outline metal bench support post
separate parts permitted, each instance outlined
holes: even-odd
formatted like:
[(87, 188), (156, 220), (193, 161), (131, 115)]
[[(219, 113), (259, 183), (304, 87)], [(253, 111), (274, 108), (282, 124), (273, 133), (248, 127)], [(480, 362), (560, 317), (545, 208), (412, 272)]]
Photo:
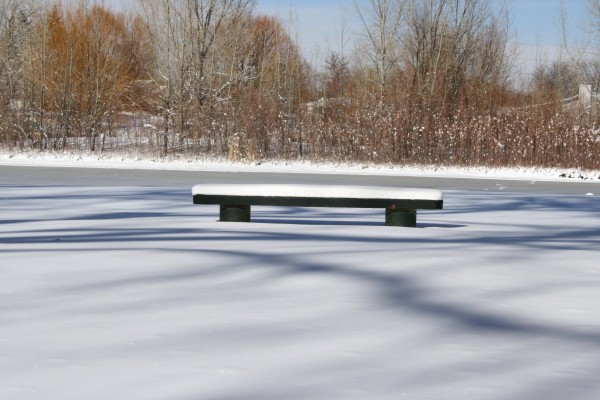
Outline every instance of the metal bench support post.
[(385, 225), (388, 226), (413, 227), (416, 227), (417, 212), (416, 209), (398, 209), (393, 206), (391, 207), (387, 207), (386, 210)]
[(242, 205), (224, 204), (220, 204), (220, 221), (231, 222), (250, 222), (251, 218), (251, 205)]

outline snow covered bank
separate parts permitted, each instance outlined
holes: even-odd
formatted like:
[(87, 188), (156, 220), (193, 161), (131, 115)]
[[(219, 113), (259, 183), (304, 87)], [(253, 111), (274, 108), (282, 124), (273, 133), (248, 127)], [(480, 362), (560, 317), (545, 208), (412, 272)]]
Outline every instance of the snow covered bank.
[(0, 151), (0, 165), (55, 166), (71, 167), (118, 168), (205, 171), (255, 172), (283, 172), (336, 174), (385, 175), (445, 177), (468, 178), (485, 178), (531, 180), (571, 181), (576, 180), (600, 182), (600, 171), (552, 168), (545, 169), (537, 168), (497, 168), (475, 167), (426, 166), (396, 166), (386, 165), (314, 163), (306, 161), (278, 161), (255, 163), (236, 163), (223, 160), (208, 159), (191, 161), (174, 158), (162, 158), (153, 160), (139, 159), (128, 157), (112, 157), (92, 155), (76, 155), (60, 153), (9, 153), (5, 151)]
[(445, 210), (420, 214), (419, 229), (391, 229), (379, 225), (380, 210), (281, 208), (257, 207), (253, 224), (217, 223), (216, 208), (192, 206), (189, 188), (4, 187), (0, 187), (0, 398), (13, 400), (70, 399), (186, 400), (191, 399), (487, 399), (597, 400), (600, 396), (600, 204), (596, 196), (555, 196), (503, 193), (445, 192)]

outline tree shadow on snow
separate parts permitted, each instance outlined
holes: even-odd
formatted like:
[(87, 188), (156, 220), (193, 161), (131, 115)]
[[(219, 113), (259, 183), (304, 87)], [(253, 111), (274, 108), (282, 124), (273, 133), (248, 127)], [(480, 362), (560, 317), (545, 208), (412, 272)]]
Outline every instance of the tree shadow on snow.
[[(269, 210), (262, 211), (257, 215), (258, 224), (206, 224), (206, 220), (213, 221), (214, 208), (204, 209), (199, 206), (191, 206), (182, 212), (181, 207), (185, 199), (188, 206), (191, 201), (191, 193), (182, 191), (174, 194), (168, 191), (135, 189), (130, 193), (116, 193), (116, 200), (142, 201), (150, 195), (157, 201), (156, 205), (145, 204), (142, 210), (130, 212), (98, 213), (83, 212), (67, 219), (72, 221), (141, 218), (152, 218), (154, 226), (132, 228), (125, 225), (115, 226), (58, 227), (49, 229), (39, 229), (34, 226), (1, 232), (0, 244), (11, 245), (2, 250), (9, 252), (69, 252), (68, 244), (77, 244), (74, 250), (87, 251), (81, 244), (89, 244), (89, 251), (147, 250), (195, 254), (201, 259), (206, 255), (235, 260), (227, 269), (219, 272), (224, 274), (245, 268), (238, 260), (246, 260), (251, 264), (270, 271), (270, 279), (311, 274), (324, 275), (353, 281), (372, 288), (382, 305), (413, 312), (453, 324), (460, 329), (492, 334), (510, 333), (530, 337), (549, 337), (571, 342), (584, 342), (600, 348), (600, 333), (529, 321), (512, 316), (483, 311), (476, 307), (444, 301), (422, 283), (418, 277), (401, 269), (391, 272), (380, 271), (369, 266), (346, 268), (342, 265), (307, 261), (301, 254), (269, 252), (275, 243), (338, 243), (334, 251), (350, 254), (353, 244), (376, 244), (380, 247), (373, 252), (383, 251), (398, 255), (405, 249), (428, 252), (439, 251), (442, 257), (450, 248), (476, 249), (480, 246), (509, 246), (504, 250), (524, 250), (528, 252), (565, 250), (576, 251), (600, 248), (600, 227), (562, 227), (558, 230), (536, 229), (497, 232), (486, 230), (475, 235), (455, 234), (437, 235), (433, 228), (430, 235), (410, 235), (411, 229), (383, 227), (366, 235), (361, 234), (360, 226), (382, 225), (382, 221), (364, 221), (364, 214), (358, 224), (351, 220), (352, 213), (334, 214), (335, 221), (322, 221), (304, 208), (282, 208), (287, 216), (282, 220), (276, 219)], [(600, 212), (597, 199), (572, 196), (565, 197), (519, 196), (519, 200), (501, 199), (500, 204), (492, 203), (470, 206), (470, 196), (465, 199), (450, 197), (448, 210), (441, 210), (440, 213), (464, 214), (468, 222), (468, 214), (528, 207), (554, 212), (585, 211)], [(182, 275), (176, 268), (145, 279), (167, 282), (174, 279), (193, 279), (208, 271), (204, 268), (187, 271)], [(271, 231), (265, 228), (266, 224), (302, 224), (298, 220), (318, 227), (313, 229)], [(85, 287), (86, 291), (102, 290), (115, 285), (143, 284), (144, 280), (99, 282)], [(459, 233), (464, 225), (456, 223), (438, 224), (426, 222), (424, 228), (448, 227)], [(317, 229), (321, 225), (337, 225), (359, 225), (358, 229), (330, 230)], [(191, 218), (198, 220), (195, 227), (181, 227), (182, 219), (187, 223)], [(382, 212), (366, 212), (368, 218), (383, 218)], [(35, 247), (41, 243), (56, 243), (57, 247)], [(115, 200), (109, 193), (100, 200)], [(241, 247), (254, 250), (235, 250)]]

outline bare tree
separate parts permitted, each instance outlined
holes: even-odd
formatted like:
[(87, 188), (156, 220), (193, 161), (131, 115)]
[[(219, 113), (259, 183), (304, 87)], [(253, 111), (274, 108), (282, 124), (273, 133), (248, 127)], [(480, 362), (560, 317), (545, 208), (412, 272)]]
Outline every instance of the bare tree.
[(591, 28), (594, 43), (600, 48), (600, 0), (588, 0), (588, 5), (589, 25)]
[(30, 50), (30, 43), (35, 34), (34, 26), (43, 6), (44, 1), (26, 0), (0, 0), (0, 112), (5, 109), (3, 117), (4, 123), (4, 129), (0, 129), (3, 135), (14, 137), (20, 137), (19, 142), (22, 146), (29, 135), (34, 124), (29, 122), (35, 121), (35, 115), (25, 116), (29, 113), (28, 106), (27, 89), (29, 77), (27, 70), (28, 62), (34, 54)]
[(332, 98), (344, 96), (346, 95), (350, 85), (351, 77), (351, 73), (348, 60), (342, 55), (332, 51), (325, 60), (325, 70), (323, 74), (323, 80), (324, 78), (323, 86), (325, 97)]
[[(197, 120), (217, 102), (226, 100), (229, 89), (247, 77), (249, 70), (236, 68), (231, 60), (225, 62), (224, 57), (227, 48), (231, 49), (240, 43), (241, 31), (238, 26), (248, 20), (255, 6), (255, 0), (150, 0), (141, 3), (146, 11), (146, 16), (151, 27), (157, 52), (157, 65), (150, 70), (152, 79), (159, 90), (160, 101), (158, 105), (165, 120), (163, 132), (165, 153), (171, 133), (170, 126), (176, 126), (180, 139), (186, 136), (190, 128), (192, 111)], [(245, 55), (237, 54), (241, 58), (235, 61), (237, 66), (242, 65)], [(210, 142), (219, 138), (214, 136)]]
[(217, 89), (217, 96), (223, 88), (212, 88), (210, 75), (223, 73), (223, 71), (214, 71), (209, 68), (211, 57), (215, 55), (214, 51), (217, 40), (225, 38), (236, 41), (235, 35), (229, 35), (225, 28), (234, 26), (241, 20), (249, 16), (255, 6), (255, 0), (185, 0), (186, 24), (190, 41), (192, 64), (191, 75), (193, 91), (199, 104), (203, 104), (207, 98), (215, 94), (214, 89)]
[(384, 97), (390, 73), (398, 65), (400, 58), (400, 49), (402, 26), (404, 15), (404, 0), (368, 0), (365, 5), (354, 0), (356, 12), (361, 23), (362, 31), (359, 35), (358, 45), (360, 46), (361, 51), (375, 70), (376, 83), (380, 100)]
[(172, 129), (176, 129), (180, 136), (185, 135), (189, 105), (188, 83), (186, 79), (190, 68), (189, 43), (185, 35), (183, 13), (181, 2), (172, 0), (140, 1), (150, 31), (150, 35), (156, 54), (155, 63), (144, 66), (155, 89), (152, 107), (163, 118), (162, 141), (163, 153), (167, 152), (171, 136), (175, 135)]
[(72, 133), (87, 137), (90, 151), (102, 150), (97, 141), (98, 137), (105, 138), (117, 113), (126, 110), (133, 110), (138, 102), (137, 96), (144, 96), (140, 91), (136, 95), (135, 83), (145, 78), (144, 70), (139, 66), (146, 57), (138, 44), (144, 42), (139, 22), (122, 13), (116, 13), (97, 5), (90, 6), (82, 3), (69, 9), (57, 4), (40, 15), (31, 28), (27, 43), (27, 60), (22, 65), (26, 80), (25, 89), (29, 126), (42, 136), (45, 142), (53, 141), (53, 149), (64, 145), (67, 137)]
[(483, 83), (492, 84), (504, 84), (508, 75), (507, 43), (510, 22), (508, 16), (508, 10), (505, 5), (493, 6), (485, 0), (410, 0), (408, 24), (405, 40), (406, 59), (411, 77), (411, 85), (417, 94), (428, 102), (436, 99), (442, 107), (457, 105), (460, 98), (466, 94), (465, 90), (474, 82), (479, 89)]
[(20, 8), (21, 2), (16, 0), (0, 0), (0, 92), (5, 102), (10, 101), (16, 95), (20, 81), (19, 73), (21, 61), (21, 55), (25, 38), (24, 30), (28, 23), (27, 16), (22, 14)]

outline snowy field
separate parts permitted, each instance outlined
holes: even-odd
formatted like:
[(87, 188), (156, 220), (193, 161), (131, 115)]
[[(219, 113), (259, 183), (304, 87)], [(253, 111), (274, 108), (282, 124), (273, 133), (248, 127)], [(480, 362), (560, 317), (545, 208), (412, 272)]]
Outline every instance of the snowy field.
[(0, 185), (0, 399), (244, 400), (249, 399), (495, 399), (600, 399), (600, 193), (557, 195), (454, 191), (444, 193), (444, 210), (420, 212), (417, 228), (384, 227), (383, 210), (255, 207), (252, 224), (218, 223), (218, 206), (191, 205), (191, 188), (26, 186)]

